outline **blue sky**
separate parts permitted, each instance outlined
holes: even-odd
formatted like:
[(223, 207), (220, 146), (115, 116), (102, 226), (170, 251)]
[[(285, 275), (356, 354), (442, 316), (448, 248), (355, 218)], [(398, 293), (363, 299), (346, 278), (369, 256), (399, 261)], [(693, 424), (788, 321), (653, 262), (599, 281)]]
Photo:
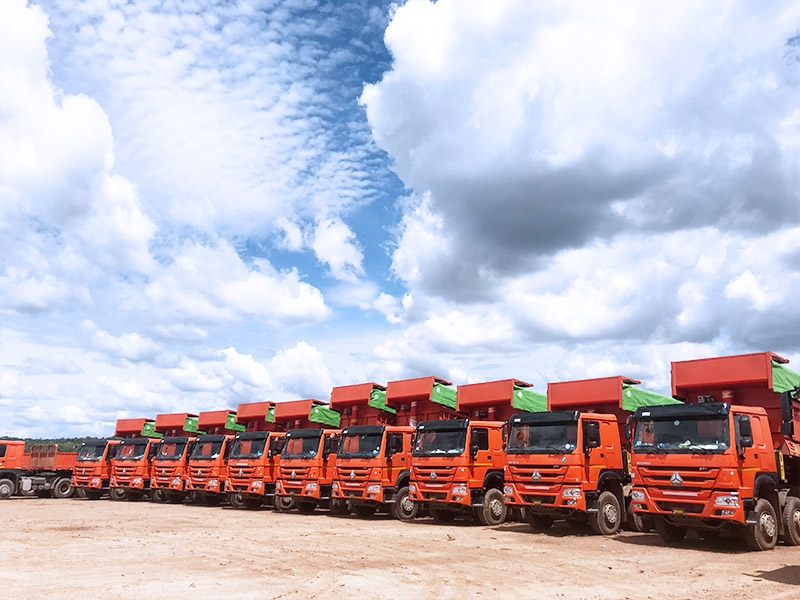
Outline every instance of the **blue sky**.
[(566, 3), (454, 0), (400, 2), (230, 1), (7, 0), (0, 4), (0, 266), (0, 436), (111, 435), (116, 418), (234, 408), (241, 402), (329, 397), (331, 386), (436, 374), (457, 384), (515, 377), (544, 391), (548, 381), (624, 374), (669, 394), (669, 361), (772, 349), (800, 368), (800, 13), (797, 3)]

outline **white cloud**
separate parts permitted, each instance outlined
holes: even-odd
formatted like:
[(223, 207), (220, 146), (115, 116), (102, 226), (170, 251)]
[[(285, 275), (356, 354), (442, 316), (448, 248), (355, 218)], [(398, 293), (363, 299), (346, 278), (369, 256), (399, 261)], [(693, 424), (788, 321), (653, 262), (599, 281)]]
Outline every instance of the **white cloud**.
[(296, 397), (315, 397), (322, 400), (329, 400), (332, 378), (324, 356), (320, 350), (304, 341), (300, 341), (293, 347), (276, 353), (270, 362), (270, 370), (275, 381), (285, 390), (296, 395)]
[(161, 346), (151, 340), (144, 338), (137, 333), (125, 333), (115, 336), (99, 328), (92, 321), (86, 321), (83, 325), (84, 329), (92, 333), (92, 344), (98, 349), (112, 356), (136, 362), (153, 360), (161, 350)]
[(364, 273), (362, 263), (364, 254), (355, 242), (355, 235), (341, 219), (335, 218), (328, 218), (319, 222), (315, 229), (312, 247), (318, 259), (327, 264), (333, 277), (340, 280), (353, 281)]

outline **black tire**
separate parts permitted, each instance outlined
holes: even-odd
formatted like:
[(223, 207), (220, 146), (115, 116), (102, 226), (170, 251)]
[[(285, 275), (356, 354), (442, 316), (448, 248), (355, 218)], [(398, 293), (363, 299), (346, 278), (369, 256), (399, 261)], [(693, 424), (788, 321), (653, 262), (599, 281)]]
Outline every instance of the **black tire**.
[(331, 498), (329, 507), (330, 509), (330, 514), (334, 516), (345, 516), (350, 514), (350, 509), (348, 505), (348, 500), (340, 498)]
[(8, 499), (14, 494), (16, 485), (14, 483), (11, 479), (4, 478), (0, 480), (0, 499)]
[(237, 509), (245, 509), (245, 503), (243, 494), (236, 492), (232, 492), (228, 494), (228, 501), (231, 507)]
[(137, 502), (143, 499), (145, 494), (144, 491), (136, 489), (126, 490), (126, 494), (125, 496), (127, 500), (133, 502)]
[(182, 504), (187, 496), (182, 492), (177, 492), (171, 491), (166, 493), (166, 499), (168, 503), (175, 504)]
[(295, 508), (295, 501), (293, 496), (275, 496), (274, 503), (275, 509), (281, 512), (289, 512)]
[(631, 524), (632, 530), (643, 533), (649, 533), (653, 531), (653, 521), (651, 517), (631, 511), (629, 519)]
[(243, 502), (246, 509), (251, 510), (257, 510), (263, 506), (263, 497), (246, 496), (243, 498)]
[(598, 511), (590, 516), (589, 521), (589, 525), (594, 532), (601, 535), (612, 535), (618, 532), (622, 521), (622, 512), (619, 500), (613, 492), (609, 491), (603, 491), (598, 498)]
[(162, 489), (154, 489), (151, 493), (151, 498), (153, 502), (162, 503), (167, 503), (167, 493)]
[(656, 531), (663, 541), (670, 544), (681, 542), (686, 536), (688, 528), (687, 527), (674, 525), (661, 518), (657, 518), (653, 524)]
[(755, 509), (756, 517), (756, 523), (745, 525), (745, 539), (748, 545), (752, 550), (759, 551), (772, 549), (776, 545), (778, 538), (778, 522), (774, 508), (768, 500), (762, 498), (757, 500)]
[(126, 499), (127, 494), (125, 488), (111, 488), (109, 491), (109, 498), (113, 501), (120, 501)]
[(444, 509), (437, 508), (433, 503), (429, 507), (429, 512), (435, 523), (440, 524), (445, 524), (452, 523), (455, 517), (455, 512)]
[(782, 513), (783, 527), (784, 531), (783, 538), (785, 544), (791, 546), (800, 546), (800, 499), (793, 496), (788, 496)]
[(541, 533), (550, 529), (554, 521), (554, 518), (548, 515), (544, 515), (538, 514), (527, 508), (524, 511), (525, 520), (534, 532)]
[(496, 489), (488, 489), (485, 494), (482, 507), (476, 509), (476, 514), (480, 522), (485, 526), (497, 526), (501, 524), (505, 521), (507, 514), (507, 508), (504, 503), (502, 491)]
[(377, 510), (377, 505), (373, 504), (369, 505), (365, 505), (354, 505), (353, 510), (356, 515), (361, 518), (367, 518), (373, 516)]
[(85, 498), (89, 500), (97, 500), (101, 499), (103, 494), (102, 490), (90, 489), (83, 489), (82, 491)]
[(296, 502), (298, 511), (302, 514), (309, 514), (313, 513), (316, 508), (318, 504), (316, 500), (300, 500)]
[(223, 497), (222, 495), (213, 493), (203, 493), (201, 496), (202, 501), (205, 506), (213, 507), (218, 506), (222, 503)]
[(408, 521), (414, 519), (419, 514), (419, 504), (410, 499), (409, 489), (406, 485), (398, 490), (393, 507), (393, 514), (396, 519), (403, 521)]

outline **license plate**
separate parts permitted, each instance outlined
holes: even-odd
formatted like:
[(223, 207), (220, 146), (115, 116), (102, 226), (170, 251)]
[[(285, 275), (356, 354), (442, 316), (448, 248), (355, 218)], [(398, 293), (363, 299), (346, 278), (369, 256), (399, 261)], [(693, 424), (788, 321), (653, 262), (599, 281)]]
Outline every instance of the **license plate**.
[(672, 513), (678, 515), (683, 515), (685, 514), (685, 510), (683, 509), (673, 509)]

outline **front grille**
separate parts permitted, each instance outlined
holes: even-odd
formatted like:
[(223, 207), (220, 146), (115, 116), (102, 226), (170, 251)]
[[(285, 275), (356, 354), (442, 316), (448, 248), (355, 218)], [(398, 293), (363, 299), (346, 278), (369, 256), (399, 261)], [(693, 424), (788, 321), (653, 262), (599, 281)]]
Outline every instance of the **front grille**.
[(523, 495), (522, 498), (525, 503), (530, 504), (542, 504), (551, 505), (555, 504), (556, 500), (556, 496), (530, 495)]
[(371, 467), (336, 467), (335, 478), (342, 481), (362, 482), (368, 480), (370, 474), (372, 469)]
[(703, 512), (704, 505), (697, 503), (667, 502), (659, 501), (655, 503), (660, 510), (670, 512), (677, 512), (689, 514), (699, 514)]
[[(288, 467), (280, 466), (280, 475), (281, 479), (305, 479), (309, 473), (310, 467)], [(294, 476), (291, 474), (294, 473)]]
[(552, 485), (561, 483), (566, 475), (567, 469), (566, 465), (540, 464), (509, 465), (508, 470), (513, 481), (523, 482), (540, 483), (543, 485)]
[(708, 494), (713, 488), (719, 472), (719, 468), (713, 467), (692, 467), (644, 466), (638, 465), (636, 469), (642, 485), (651, 489), (664, 490), (688, 490)]
[(422, 467), (418, 466), (414, 466), (414, 477), (417, 481), (424, 482), (430, 481), (440, 483), (447, 483), (453, 481), (456, 471), (456, 467), (452, 466), (429, 466), (427, 465)]

